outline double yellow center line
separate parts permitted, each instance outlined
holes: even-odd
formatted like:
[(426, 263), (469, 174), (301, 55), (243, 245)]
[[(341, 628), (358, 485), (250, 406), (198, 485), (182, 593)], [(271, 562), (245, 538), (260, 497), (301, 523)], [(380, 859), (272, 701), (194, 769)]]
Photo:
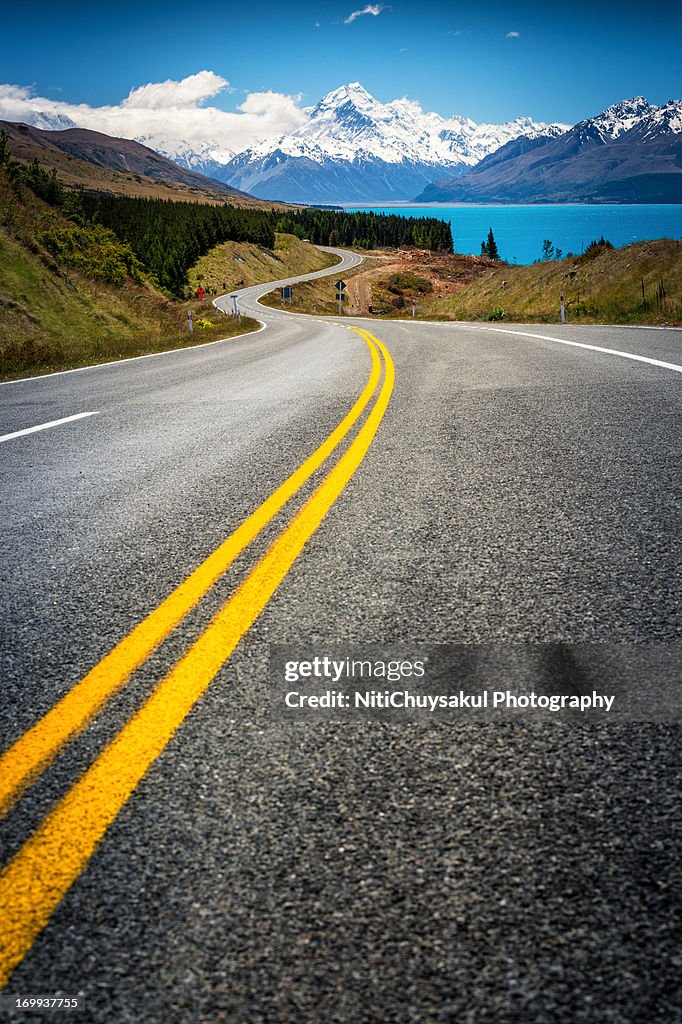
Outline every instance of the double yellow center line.
[(368, 383), (350, 411), (320, 447), (169, 596), (0, 758), (0, 807), (5, 813), (58, 755), (88, 724), (208, 591), (234, 561), (351, 432), (375, 398), (355, 437), (315, 490), (197, 640), (158, 685), (152, 695), (45, 818), (0, 875), (0, 986), (4, 985), (87, 862), (106, 831), (146, 773), (269, 600), (364, 458), (388, 405), (394, 382), (394, 368), (390, 355), (380, 341), (363, 329), (352, 328), (368, 345), (372, 363)]

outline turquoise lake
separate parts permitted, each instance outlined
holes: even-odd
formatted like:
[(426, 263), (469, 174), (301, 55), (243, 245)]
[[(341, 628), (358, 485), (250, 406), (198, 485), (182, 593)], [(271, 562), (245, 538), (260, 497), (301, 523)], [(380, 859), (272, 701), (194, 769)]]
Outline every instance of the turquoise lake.
[(513, 263), (528, 264), (540, 258), (543, 240), (548, 239), (565, 253), (579, 254), (592, 240), (602, 235), (618, 248), (633, 242), (664, 237), (682, 240), (682, 204), (677, 205), (631, 205), (461, 206), (355, 206), (345, 208), (351, 211), (373, 211), (411, 216), (425, 216), (441, 218), (450, 222), (456, 253), (480, 254), (481, 243), (492, 227), (501, 258)]

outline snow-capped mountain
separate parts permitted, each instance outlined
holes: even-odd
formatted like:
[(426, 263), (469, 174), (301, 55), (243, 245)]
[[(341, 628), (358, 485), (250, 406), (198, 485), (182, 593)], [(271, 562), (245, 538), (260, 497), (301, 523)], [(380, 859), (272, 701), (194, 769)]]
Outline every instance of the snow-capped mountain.
[(382, 105), (358, 83), (350, 83), (330, 92), (315, 106), (307, 109), (307, 120), (298, 130), (277, 139), (255, 143), (226, 163), (214, 152), (207, 151), (206, 157), (226, 166), (206, 170), (206, 164), (188, 163), (194, 158), (167, 148), (161, 151), (167, 156), (260, 197), (303, 202), (408, 200), (436, 178), (462, 173), (505, 143), (520, 136), (555, 135), (563, 133), (570, 126), (538, 124), (524, 116), (502, 125), (478, 124), (460, 115), (446, 119), (435, 113), (425, 113), (417, 102), (402, 98)]
[(671, 135), (677, 135), (682, 134), (682, 100), (672, 100), (660, 107), (650, 107), (650, 111), (644, 115), (636, 125), (631, 137), (642, 142)]
[(183, 142), (173, 142), (161, 136), (151, 134), (139, 137), (135, 140), (184, 167), (210, 177), (217, 177), (216, 172), (220, 172), (235, 155), (235, 151), (217, 145), (210, 140), (191, 146)]
[[(446, 120), (436, 113), (424, 113), (418, 103), (400, 98), (384, 105), (374, 98), (358, 83), (351, 83), (328, 93), (309, 113), (309, 121), (296, 131), (275, 141), (255, 145), (241, 154), (257, 160), (269, 156), (276, 150), (293, 157), (306, 157), (320, 163), (323, 159), (352, 161), (356, 159), (379, 159), (387, 163), (401, 163), (407, 161), (417, 164), (473, 166), (488, 153), (515, 137), (544, 130), (548, 126), (536, 124), (526, 117), (503, 125), (478, 125), (470, 119), (458, 116)], [(564, 131), (570, 126), (561, 126)]]
[(65, 115), (61, 114), (48, 113), (41, 111), (34, 111), (26, 122), (32, 126), (43, 130), (54, 131), (61, 131), (78, 127), (72, 119)]
[(419, 202), (509, 203), (514, 202), (682, 202), (682, 101), (673, 100), (660, 107), (650, 104), (641, 96), (611, 106), (594, 117), (580, 122), (559, 137), (513, 141), (484, 159), (464, 177), (454, 177), (431, 184), (417, 198)]
[[(180, 166), (177, 173), (197, 172), (262, 198), (308, 203), (409, 201), (516, 202), (682, 202), (682, 100), (672, 100), (658, 107), (641, 96), (626, 99), (571, 127), (561, 124), (541, 124), (523, 116), (503, 124), (479, 124), (459, 114), (444, 118), (405, 98), (381, 104), (357, 82), (335, 89), (303, 112), (305, 122), (288, 134), (275, 139), (253, 140), (249, 148), (232, 148), (207, 136), (198, 146), (181, 140), (171, 121), (166, 132), (155, 127), (135, 139)], [(26, 121), (44, 130), (68, 134), (76, 126), (69, 116), (37, 110)]]
[(595, 138), (602, 142), (616, 139), (621, 135), (630, 130), (644, 118), (653, 113), (658, 109), (641, 96), (630, 99), (622, 101), (609, 107), (594, 117), (580, 122), (571, 130), (577, 135), (584, 133), (587, 137)]

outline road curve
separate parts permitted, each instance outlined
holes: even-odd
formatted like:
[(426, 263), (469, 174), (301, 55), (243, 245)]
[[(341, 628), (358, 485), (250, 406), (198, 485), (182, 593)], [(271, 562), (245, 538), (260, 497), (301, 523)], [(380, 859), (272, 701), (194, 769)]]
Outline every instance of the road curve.
[[(619, 328), (418, 323), (301, 317), (258, 305), (261, 286), (240, 291), (239, 307), (266, 323), (266, 330), (223, 343), (0, 386), (2, 535), (0, 744), (7, 812), (0, 826), (5, 865), (0, 946), (11, 995), (84, 993), (87, 1020), (377, 1024), (433, 1021), (669, 1024), (678, 1019), (679, 769), (679, 707), (633, 721), (443, 718), (291, 721), (274, 712), (270, 650), (362, 652), (370, 644), (402, 659), (446, 649), (457, 680), (492, 666), (505, 683), (577, 691), (623, 679), (666, 694), (670, 675), (679, 676), (681, 631), (680, 333)], [(321, 274), (340, 275), (359, 257), (341, 254), (342, 262)]]

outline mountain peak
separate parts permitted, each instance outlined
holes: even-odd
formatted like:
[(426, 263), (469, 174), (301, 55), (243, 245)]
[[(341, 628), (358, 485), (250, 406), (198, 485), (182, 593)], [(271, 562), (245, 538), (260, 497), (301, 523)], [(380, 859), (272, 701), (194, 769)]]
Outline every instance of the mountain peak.
[(641, 141), (649, 140), (661, 136), (682, 134), (682, 100), (671, 100), (659, 107), (651, 107), (645, 115), (639, 119), (632, 133), (633, 137), (637, 137)]
[(358, 81), (340, 86), (326, 94), (313, 109), (312, 116), (331, 111), (335, 111), (349, 104), (363, 111), (374, 108), (379, 105), (375, 99)]
[(652, 105), (642, 96), (637, 96), (630, 99), (626, 99), (610, 106), (594, 117), (583, 122), (580, 124), (590, 125), (597, 129), (602, 138), (616, 139), (618, 136), (634, 127), (642, 119), (659, 109)]

